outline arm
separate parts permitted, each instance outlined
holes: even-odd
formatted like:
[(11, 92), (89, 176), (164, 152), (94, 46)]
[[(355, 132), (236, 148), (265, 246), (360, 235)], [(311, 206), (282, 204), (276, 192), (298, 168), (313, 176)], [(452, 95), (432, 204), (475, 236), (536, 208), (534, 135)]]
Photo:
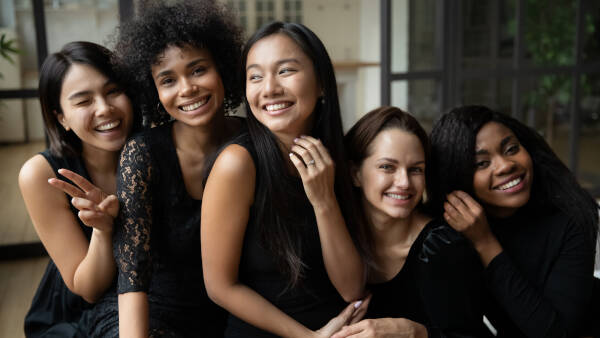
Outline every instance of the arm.
[(315, 212), (325, 267), (329, 277), (332, 283), (343, 298), (348, 302), (364, 297), (364, 288), (366, 280), (366, 269), (348, 231), (336, 198), (334, 188), (335, 166), (327, 150), (320, 141), (308, 136), (303, 136), (295, 140), (290, 158), (301, 176), (306, 194), (312, 205)]
[[(500, 249), (488, 262), (482, 257), (486, 267), (485, 272), (486, 284), (494, 297), (517, 326), (529, 337), (555, 337), (574, 336), (583, 325), (586, 307), (592, 287), (593, 251), (585, 237), (584, 231), (575, 224), (564, 224), (568, 230), (565, 237), (561, 239), (561, 251), (554, 261), (543, 288), (533, 285), (514, 264), (500, 246), (494, 236), (493, 240)], [(456, 205), (454, 211), (446, 209), (447, 219), (452, 220), (451, 226), (475, 230), (484, 224), (480, 222), (469, 223), (474, 211), (481, 207), (465, 192), (454, 192), (452, 205)], [(487, 250), (486, 246), (495, 246), (493, 242), (485, 241), (481, 244), (475, 244), (474, 238), (470, 238), (481, 257), (483, 250)]]
[[(201, 237), (202, 259), (205, 284), (209, 297), (216, 303), (234, 315), (254, 326), (280, 336), (291, 337), (310, 336), (312, 332), (281, 311), (253, 290), (239, 282), (238, 273), (240, 258), (250, 209), (254, 198), (256, 171), (253, 161), (247, 150), (238, 145), (230, 145), (218, 156), (206, 183), (203, 198), (201, 221)], [(231, 203), (231, 197), (235, 195), (235, 203)]]
[(151, 268), (150, 239), (152, 224), (152, 180), (154, 173), (148, 145), (141, 139), (133, 139), (127, 143), (121, 155), (117, 179), (117, 194), (122, 206), (119, 215), (120, 226), (116, 228), (115, 237), (115, 259), (119, 268), (118, 282), (119, 334), (123, 337), (148, 337), (149, 321), (149, 312), (147, 294), (149, 285)]
[[(95, 213), (87, 208), (95, 208), (94, 203), (85, 199), (85, 193), (78, 197), (74, 197), (72, 202), (74, 206), (81, 210), (79, 216), (86, 225), (94, 224), (90, 243), (81, 230), (76, 218), (69, 206), (69, 202), (63, 193), (50, 185), (48, 181), (57, 180), (55, 174), (47, 161), (40, 155), (36, 155), (24, 164), (19, 174), (19, 184), (26, 206), (39, 237), (57, 267), (66, 286), (74, 293), (79, 295), (89, 302), (95, 302), (102, 294), (110, 284), (115, 274), (115, 264), (112, 255), (112, 219), (108, 216), (99, 222), (93, 223)], [(109, 204), (115, 206), (112, 198), (104, 202), (103, 207)], [(69, 247), (63, 244), (70, 243)]]

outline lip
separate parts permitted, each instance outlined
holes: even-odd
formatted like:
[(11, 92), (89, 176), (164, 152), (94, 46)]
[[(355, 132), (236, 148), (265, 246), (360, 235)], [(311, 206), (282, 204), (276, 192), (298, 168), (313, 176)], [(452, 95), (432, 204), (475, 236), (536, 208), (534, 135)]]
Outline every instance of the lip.
[[(273, 116), (275, 116), (280, 115), (286, 112), (292, 107), (296, 104), (295, 103), (291, 101), (287, 100), (278, 100), (280, 101), (268, 102), (261, 105), (261, 110), (267, 114)], [(270, 105), (275, 105), (277, 104), (290, 104), (286, 107), (281, 109), (275, 110), (270, 111), (265, 108)]]
[[(122, 125), (122, 120), (120, 119), (113, 119), (109, 120), (103, 121), (99, 123), (93, 128), (96, 132), (103, 133), (110, 133), (119, 130)], [(116, 123), (118, 124), (109, 129), (103, 130), (99, 130), (97, 129), (101, 127), (112, 123)]]
[[(385, 199), (395, 205), (401, 206), (404, 205), (409, 204), (412, 200), (414, 196), (414, 194), (407, 192), (401, 192), (391, 191), (389, 192), (384, 192), (383, 195)], [(410, 196), (406, 199), (399, 199), (389, 196), (389, 194), (402, 195), (407, 195)]]
[[(491, 188), (495, 191), (497, 191), (503, 193), (512, 193), (519, 192), (525, 188), (528, 178), (525, 172), (520, 174), (512, 176)], [(519, 183), (514, 186), (504, 190), (498, 188), (505, 184), (514, 180), (521, 178), (520, 179), (522, 180)]]
[[(209, 93), (208, 95), (204, 95), (197, 98), (193, 100), (188, 101), (184, 103), (179, 104), (177, 107), (180, 112), (186, 114), (194, 114), (206, 107), (212, 97)], [(192, 110), (183, 110), (183, 107), (195, 104), (205, 101), (203, 104), (196, 108)]]

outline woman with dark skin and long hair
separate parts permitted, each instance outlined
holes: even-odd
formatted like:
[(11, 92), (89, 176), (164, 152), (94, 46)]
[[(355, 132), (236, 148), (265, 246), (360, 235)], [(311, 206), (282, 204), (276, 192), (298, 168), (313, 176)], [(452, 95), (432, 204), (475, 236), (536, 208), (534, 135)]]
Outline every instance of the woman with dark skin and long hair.
[(488, 335), (482, 321), (483, 311), (481, 303), (481, 265), (476, 254), (466, 239), (451, 228), (443, 220), (430, 217), (424, 210), (423, 198), (429, 186), (428, 175), (430, 163), (429, 139), (426, 133), (414, 117), (396, 107), (380, 107), (366, 114), (345, 135), (346, 150), (351, 163), (356, 196), (362, 200), (363, 223), (371, 240), (371, 261), (369, 265), (368, 289), (373, 294), (365, 320), (341, 329), (334, 337), (482, 337)]
[(594, 200), (577, 182), (576, 178), (558, 158), (539, 134), (515, 119), (482, 106), (465, 106), (454, 109), (437, 120), (431, 132), (433, 180), (432, 206), (454, 228), (470, 239), (484, 266), (485, 283), (491, 295), (486, 314), (500, 337), (576, 337), (581, 335), (592, 292), (595, 243), (598, 229), (598, 206)]
[(86, 313), (112, 283), (116, 270), (112, 252), (113, 220), (120, 206), (115, 195), (118, 156), (134, 124), (132, 105), (122, 86), (111, 62), (112, 53), (102, 46), (88, 42), (72, 42), (65, 45), (59, 52), (49, 55), (41, 67), (39, 87), (41, 107), (50, 148), (26, 161), (19, 174), (19, 185), (34, 227), (51, 258), (25, 320), (25, 334), (29, 337), (47, 336), (84, 337), (88, 335), (88, 325)]
[[(239, 74), (242, 34), (231, 13), (215, 1), (196, 1), (168, 2), (156, 1), (145, 4), (138, 17), (126, 22), (120, 29), (115, 49), (122, 71), (134, 80), (132, 84), (136, 91), (136, 102), (140, 102), (147, 130), (135, 136), (126, 143), (120, 158), (117, 185), (117, 196), (121, 204), (115, 235), (115, 257), (118, 269), (118, 334), (123, 337), (173, 336), (178, 337), (222, 337), (226, 313), (209, 300), (204, 287), (200, 251), (200, 213), (202, 204), (204, 163), (219, 146), (243, 127), (243, 119), (225, 116), (230, 110), (238, 106), (242, 98)], [(104, 307), (105, 313), (97, 315), (102, 336), (117, 336), (117, 313), (114, 302)]]
[[(337, 329), (333, 323), (314, 333), (344, 308), (345, 303), (362, 298), (364, 283), (364, 265), (350, 235), (354, 229), (350, 176), (344, 156), (342, 127), (334, 71), (324, 46), (312, 31), (300, 24), (275, 22), (263, 27), (250, 38), (243, 51), (243, 60), (249, 133), (239, 138), (220, 153), (207, 180), (202, 209), (202, 257), (207, 292), (213, 300), (231, 313), (226, 332), (226, 337), (301, 336), (330, 336)], [(353, 314), (355, 304), (350, 304), (342, 314)], [(338, 205), (337, 196), (349, 202)]]

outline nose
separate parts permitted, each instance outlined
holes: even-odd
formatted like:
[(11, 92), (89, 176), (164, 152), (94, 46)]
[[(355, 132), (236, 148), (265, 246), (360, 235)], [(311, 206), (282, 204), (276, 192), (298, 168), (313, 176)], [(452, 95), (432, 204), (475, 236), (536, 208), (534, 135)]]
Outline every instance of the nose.
[(96, 107), (96, 115), (101, 116), (103, 116), (108, 115), (112, 108), (112, 105), (103, 97), (96, 99), (97, 104)]
[(394, 177), (394, 185), (397, 187), (402, 189), (406, 189), (410, 186), (410, 182), (407, 170), (405, 168), (397, 170), (397, 171)]
[(276, 76), (269, 75), (265, 78), (263, 90), (263, 95), (266, 97), (271, 97), (279, 95), (282, 93), (282, 88)]
[(498, 156), (496, 160), (495, 171), (496, 175), (503, 175), (512, 173), (515, 167), (515, 162), (510, 159), (505, 157), (506, 156)]
[(180, 86), (179, 90), (180, 96), (189, 96), (193, 95), (196, 91), (197, 90), (197, 86), (193, 84), (187, 79), (183, 78), (185, 79), (180, 80)]

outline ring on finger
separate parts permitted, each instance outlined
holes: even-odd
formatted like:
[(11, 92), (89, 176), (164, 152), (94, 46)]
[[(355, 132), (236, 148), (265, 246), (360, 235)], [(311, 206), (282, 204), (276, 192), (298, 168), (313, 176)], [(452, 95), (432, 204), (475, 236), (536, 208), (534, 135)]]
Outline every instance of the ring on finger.
[(311, 160), (307, 162), (307, 166), (314, 165), (315, 165), (315, 161), (316, 160), (312, 159)]

